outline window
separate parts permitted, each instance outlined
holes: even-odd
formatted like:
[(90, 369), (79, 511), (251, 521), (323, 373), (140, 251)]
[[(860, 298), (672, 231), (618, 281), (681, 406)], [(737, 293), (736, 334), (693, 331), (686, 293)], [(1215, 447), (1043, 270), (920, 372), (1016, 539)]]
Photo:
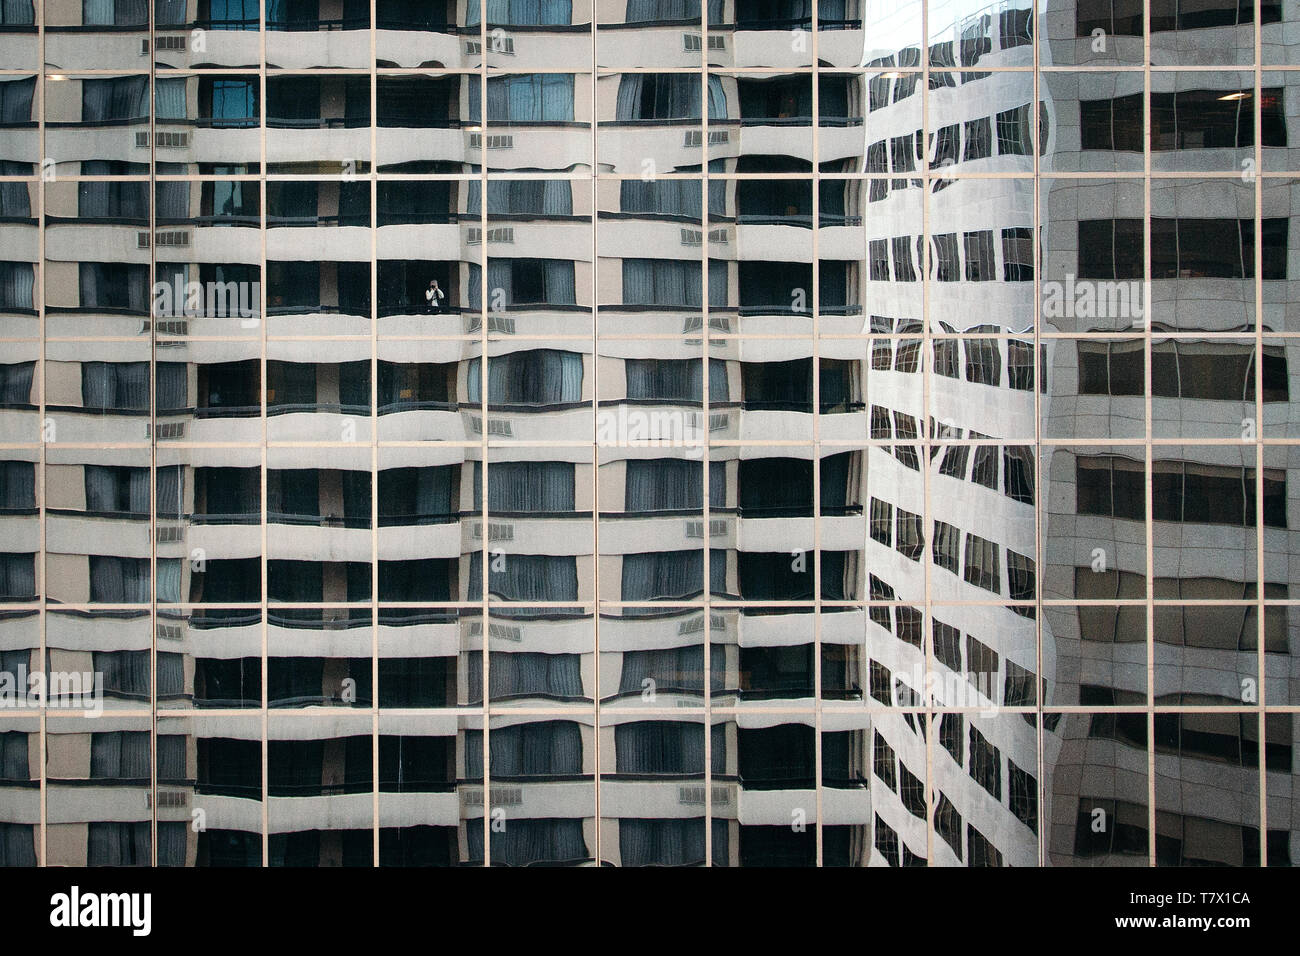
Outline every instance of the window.
[(31, 404), (35, 365), (34, 361), (0, 365), (0, 406), (25, 406)]
[[(1153, 151), (1214, 148), (1252, 148), (1255, 144), (1253, 91), (1246, 91), (1244, 95), (1235, 95), (1218, 90), (1187, 90), (1170, 93), (1151, 92), (1151, 145)], [(1286, 126), (1283, 111), (1283, 89), (1266, 87), (1261, 94), (1262, 123), (1260, 141), (1262, 146), (1286, 147)], [(1136, 121), (1141, 122), (1140, 97)], [(1132, 104), (1125, 104), (1123, 108), (1130, 113)]]
[(972, 724), (969, 728), (970, 776), (997, 800), (1001, 801), (1001, 757), (999, 752)]
[(1006, 663), (1006, 673), (1004, 687), (1004, 705), (1011, 707), (1032, 707), (1037, 705), (1037, 692), (1035, 676), (1032, 672), (1009, 660)]
[(965, 368), (966, 381), (995, 386), (1001, 386), (1001, 356), (997, 339), (966, 339), (965, 344), (966, 363)]
[(969, 584), (1000, 594), (999, 545), (973, 534), (967, 534), (965, 546), (965, 573), (964, 578)]
[[(917, 441), (919, 434), (916, 419), (912, 416), (895, 410), (894, 417), (895, 438), (905, 441)], [(919, 470), (918, 446), (910, 444), (899, 444), (894, 446), (893, 451), (894, 455), (900, 463), (913, 470)]]
[(874, 842), (875, 848), (892, 867), (899, 867), (899, 840), (896, 832), (885, 823), (877, 814), (874, 825)]
[(870, 660), (870, 693), (873, 699), (887, 706), (893, 706), (891, 686), (892, 675), (887, 667), (874, 660)]
[[(524, 26), (547, 25), (569, 25), (572, 21), (572, 0), (487, 0), (487, 22), (492, 25)], [(480, 0), (467, 0), (465, 24), (472, 26), (480, 23)], [(633, 4), (629, 3), (629, 14)]]
[(1080, 101), (1081, 147), (1085, 150), (1096, 150), (1142, 152), (1144, 148), (1144, 98), (1141, 93), (1107, 99)]
[[(501, 258), (488, 260), (487, 284), (489, 301), (494, 309), (499, 302), (508, 308), (527, 306), (563, 306), (576, 304), (575, 264), (572, 260), (533, 258)], [(469, 269), (469, 302), (472, 309), (479, 310), (481, 291), (480, 267), (472, 262)]]
[(936, 520), (934, 524), (934, 537), (932, 549), (933, 560), (935, 564), (955, 574), (959, 573), (961, 532), (953, 526), (941, 521)]
[(1008, 759), (1007, 763), (1008, 775), (1009, 803), (1012, 813), (1036, 835), (1038, 831), (1038, 802), (1037, 781), (1033, 775), (1017, 766), (1014, 762)]
[(922, 527), (922, 516), (905, 511), (899, 507), (897, 515), (897, 550), (906, 557), (914, 561), (919, 561), (924, 551), (924, 535)]
[(942, 460), (940, 464), (940, 473), (961, 480), (965, 480), (968, 466), (970, 449), (970, 445), (950, 445), (944, 451)]
[[(663, 119), (698, 120), (701, 116), (701, 83), (699, 75), (643, 73), (622, 75), (616, 101), (616, 119), (620, 122)], [(708, 82), (708, 114), (710, 120), (725, 120), (727, 116), (726, 100), (720, 77), (710, 75)], [(570, 112), (572, 107), (570, 94)]]
[(918, 278), (912, 259), (909, 237), (895, 237), (891, 239), (894, 267), (894, 280), (900, 282), (914, 282)]
[(1032, 391), (1034, 380), (1033, 348), (1031, 343), (1014, 340), (1008, 340), (1008, 384), (1011, 389)]
[(896, 769), (896, 758), (893, 750), (878, 731), (874, 733), (873, 766), (874, 774), (891, 790), (897, 792)]
[(1087, 457), (1081, 456), (1076, 459), (1076, 513), (1107, 516), (1141, 521), (1145, 515), (1145, 467), (1143, 463), (1115, 456)]
[(1003, 867), (1003, 858), (1000, 851), (972, 825), (968, 825), (968, 850), (967, 865), (971, 867)]
[(874, 239), (869, 241), (868, 248), (868, 254), (870, 273), (871, 281), (890, 281), (890, 273), (888, 245), (885, 239)]
[(615, 756), (617, 773), (635, 775), (676, 775), (703, 774), (705, 769), (705, 735), (703, 725), (692, 721), (640, 720), (621, 723), (615, 726)]
[(961, 280), (961, 263), (956, 234), (951, 233), (931, 236), (935, 260), (934, 278), (942, 282), (953, 282)]
[(999, 155), (1032, 155), (1030, 115), (1030, 105), (1026, 104), (1013, 109), (999, 112), (996, 116)]
[(1032, 229), (1027, 227), (1002, 228), (1001, 233), (1003, 256), (1003, 280), (1008, 282), (1017, 281), (1032, 281), (1034, 276), (1034, 264), (1032, 242)]
[(950, 755), (960, 768), (964, 765), (964, 716), (959, 713), (945, 713), (939, 715), (939, 740), (941, 745)]
[(962, 820), (961, 816), (948, 798), (940, 790), (934, 813), (934, 824), (935, 832), (942, 838), (959, 860), (962, 858)]
[(905, 809), (918, 819), (925, 820), (927, 816), (925, 789), (921, 780), (910, 772), (904, 764), (900, 761), (898, 765), (899, 779), (899, 795)]
[[(663, 306), (677, 308), (699, 308), (702, 303), (702, 265), (697, 261), (628, 258), (622, 260), (623, 304), (638, 306)], [(709, 267), (709, 306), (725, 306), (727, 301), (727, 263), (711, 259)]]
[[(500, 727), (492, 727), (489, 734), (489, 773), (493, 778), (514, 779), (536, 776), (571, 776), (583, 773), (583, 746), (581, 726), (576, 721), (556, 720), (541, 720)], [(482, 754), (481, 731), (465, 731), (466, 774), (469, 778), (482, 778)]]
[[(998, 490), (998, 446), (992, 445), (979, 445), (974, 448), (974, 463), (971, 475), (972, 482), (993, 490)], [(984, 437), (971, 432), (971, 438)]]
[(961, 635), (959, 629), (935, 619), (932, 622), (932, 641), (934, 658), (951, 670), (958, 673), (962, 672), (961, 653)]
[[(540, 405), (569, 404), (582, 401), (583, 359), (581, 354), (548, 349), (539, 349), (489, 357), (488, 365), (488, 402), (492, 404), (519, 405)], [(468, 398), (471, 403), (481, 402), (481, 362), (469, 363), (467, 380)]]
[(976, 690), (991, 701), (996, 700), (997, 675), (999, 666), (999, 654), (972, 636), (967, 635), (966, 644), (967, 667), (966, 674), (974, 680)]
[(1026, 445), (1008, 445), (1003, 448), (1003, 463), (1004, 491), (1007, 496), (1017, 501), (1030, 504), (1034, 503), (1034, 458), (1033, 447)]
[(871, 535), (872, 539), (883, 544), (887, 547), (892, 546), (893, 505), (888, 502), (872, 497), (870, 501), (871, 527)]
[(987, 230), (964, 234), (965, 261), (965, 276), (967, 281), (990, 281), (995, 279), (995, 269), (992, 232)]
[[(520, 124), (550, 122), (574, 122), (573, 75), (553, 73), (533, 73), (489, 78), (487, 85), (487, 124)], [(482, 114), (480, 84), (469, 83), (468, 116), (471, 122), (480, 123)]]
[[(1030, 558), (1008, 549), (1007, 554), (1009, 596), (1015, 601), (1033, 601), (1035, 597), (1035, 584), (1036, 576), (1034, 560)], [(1035, 617), (1034, 607), (1012, 607), (1014, 612), (1026, 617)]]
[(1000, 14), (1000, 48), (1004, 50), (1030, 44), (1032, 40), (1032, 32), (1031, 7), (1004, 9)]

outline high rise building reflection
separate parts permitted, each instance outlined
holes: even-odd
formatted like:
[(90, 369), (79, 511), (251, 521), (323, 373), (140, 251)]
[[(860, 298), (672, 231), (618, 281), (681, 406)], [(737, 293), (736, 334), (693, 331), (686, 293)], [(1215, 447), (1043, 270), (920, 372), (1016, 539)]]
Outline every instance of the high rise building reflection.
[(18, 0), (0, 10), (0, 396), (0, 672), (47, 681), (41, 697), (8, 694), (0, 722), (0, 865), (103, 865), (1288, 865), (1295, 851), (1291, 483), (1290, 57), (1282, 6), (1083, 3), (521, 0), (445, 4), (99, 0), (34, 8)]

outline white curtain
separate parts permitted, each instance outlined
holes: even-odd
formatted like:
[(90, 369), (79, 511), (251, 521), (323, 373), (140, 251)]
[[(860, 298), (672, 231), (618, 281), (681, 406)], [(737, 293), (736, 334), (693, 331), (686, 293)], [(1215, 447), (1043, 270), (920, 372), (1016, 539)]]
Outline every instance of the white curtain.
[(190, 216), (190, 182), (168, 182), (155, 183), (156, 218), (161, 221), (187, 220)]
[(35, 554), (10, 553), (0, 555), (0, 599), (9, 600), (32, 600), (35, 596)]
[(0, 365), (0, 404), (31, 404), (35, 363), (31, 362)]
[[(501, 462), (488, 465), (488, 495), (489, 513), (571, 512), (575, 510), (575, 465), (570, 462)], [(482, 462), (475, 462), (475, 508), (480, 507)]]
[(150, 692), (149, 651), (132, 651), (92, 652), (92, 664), (95, 672), (102, 674), (105, 691), (124, 696), (139, 696), (148, 697)]
[[(20, 309), (29, 310), (33, 308), (34, 274), (35, 265), (25, 262), (2, 262), (0, 266), (0, 309)], [(25, 184), (14, 184), (23, 188), (25, 196)]]
[(149, 559), (91, 555), (89, 559), (91, 591), (91, 601), (98, 603), (148, 603), (150, 599), (149, 592)]
[(0, 5), (0, 23), (7, 25), (31, 25), (35, 24), (34, 5), (32, 0), (1, 0)]
[(11, 510), (27, 510), (35, 508), (35, 463), (24, 461), (0, 461), (0, 509)]
[(616, 772), (622, 774), (659, 775), (703, 774), (705, 765), (704, 754), (704, 729), (702, 724), (685, 721), (638, 721), (618, 724), (615, 729), (616, 759)]
[[(685, 866), (703, 864), (706, 859), (704, 818), (676, 819), (646, 819), (624, 818), (619, 820), (619, 845), (621, 865), (625, 867), (656, 866)], [(715, 841), (714, 853), (716, 862), (718, 855), (718, 847)]]
[[(490, 357), (488, 363), (488, 402), (496, 404), (538, 405), (575, 403), (582, 399), (583, 357), (579, 353), (542, 349)], [(469, 402), (481, 402), (481, 362), (469, 364), (467, 387)]]
[(31, 779), (31, 775), (28, 740), (28, 733), (12, 731), (0, 733), (0, 779), (8, 781), (27, 781)]
[[(697, 510), (703, 506), (703, 491), (702, 484), (703, 466), (701, 462), (678, 459), (629, 459), (626, 464), (625, 495), (624, 512), (629, 513), (642, 513)], [(715, 495), (723, 489), (715, 487), (720, 481), (711, 484), (710, 496), (714, 505), (720, 505), (722, 500)], [(711, 480), (725, 474), (721, 468), (710, 468)]]
[(130, 823), (119, 823), (91, 822), (89, 826), (87, 853), (87, 863), (91, 866), (151, 866), (151, 843), (150, 836), (151, 826), (150, 822)]
[(178, 558), (157, 558), (157, 595), (156, 600), (160, 603), (180, 603), (180, 588), (182, 572), (182, 560)]
[(104, 780), (137, 780), (150, 778), (150, 733), (146, 731), (118, 731), (92, 734), (90, 778)]
[(36, 865), (35, 845), (33, 824), (0, 823), (0, 867), (30, 867)]
[[(578, 600), (576, 557), (561, 555), (507, 555), (493, 562), (489, 572), (489, 593), (506, 600), (523, 602), (534, 601), (556, 602)], [(482, 600), (482, 561), (477, 553), (470, 556), (469, 601)]]
[(184, 120), (186, 116), (186, 77), (177, 78), (156, 78), (155, 83), (155, 118), (160, 121), (171, 120)]
[[(492, 651), (489, 655), (489, 694), (492, 701), (511, 698), (532, 697), (577, 698), (582, 696), (581, 655), (520, 652)], [(468, 657), (468, 680), (472, 700), (481, 700), (482, 670), (482, 654), (475, 653)]]

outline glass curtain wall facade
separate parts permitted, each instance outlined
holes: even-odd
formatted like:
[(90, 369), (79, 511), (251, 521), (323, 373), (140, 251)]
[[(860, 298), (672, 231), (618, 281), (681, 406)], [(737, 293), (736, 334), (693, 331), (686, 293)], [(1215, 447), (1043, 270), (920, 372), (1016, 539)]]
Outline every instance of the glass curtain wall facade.
[(476, 0), (3, 0), (0, 25), (0, 865), (191, 866), (711, 865), (715, 866), (1288, 865), (1300, 854), (1294, 743), (1300, 706), (1300, 541), (1300, 423), (1288, 384), (1297, 366), (1291, 205), (1300, 156), (1288, 139), (1300, 104), (1290, 4), (1263, 0)]

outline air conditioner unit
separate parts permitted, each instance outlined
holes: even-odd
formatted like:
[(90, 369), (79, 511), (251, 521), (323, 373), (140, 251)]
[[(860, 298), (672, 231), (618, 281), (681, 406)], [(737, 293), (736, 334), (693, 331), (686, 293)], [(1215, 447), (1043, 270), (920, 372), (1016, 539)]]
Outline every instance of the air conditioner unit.
[[(492, 787), (490, 791), (490, 799), (492, 807), (511, 806), (518, 806), (522, 804), (522, 787)], [(483, 806), (483, 791), (481, 787), (464, 789), (462, 793), (463, 803), (468, 806)]]
[(489, 315), (488, 326), (489, 332), (495, 332), (512, 335), (516, 333), (516, 323), (514, 318), (493, 313)]
[(513, 435), (512, 424), (510, 420), (500, 419), (489, 419), (487, 431), (488, 435), (494, 435), (502, 437), (510, 437)]
[(156, 632), (159, 639), (171, 641), (181, 641), (184, 637), (184, 627), (179, 624), (168, 624), (159, 622), (156, 627)]
[(181, 525), (170, 525), (166, 526), (159, 526), (156, 530), (156, 540), (158, 544), (173, 543), (177, 543), (184, 540), (185, 528)]
[(514, 243), (514, 227), (497, 227), (488, 229), (487, 238), (489, 243)]
[(489, 637), (495, 639), (508, 640), (514, 642), (521, 642), (522, 638), (522, 631), (520, 626), (495, 623), (489, 624)]
[(696, 229), (680, 228), (680, 244), (686, 246), (700, 246), (702, 243), (702, 231)]
[(514, 38), (509, 36), (499, 35), (494, 35), (489, 37), (489, 51), (496, 54), (511, 55), (515, 54)]
[(148, 131), (137, 131), (135, 134), (135, 148), (148, 148), (150, 144), (149, 134)]
[(186, 148), (188, 145), (188, 132), (164, 131), (158, 131), (156, 141), (157, 148)]
[(155, 244), (159, 247), (169, 247), (173, 248), (182, 247), (189, 247), (190, 243), (190, 234), (188, 230), (167, 230), (157, 232), (155, 238)]
[(139, 55), (148, 55), (150, 51), (150, 40), (147, 38), (141, 38), (139, 42), (139, 49), (138, 51)]
[(146, 425), (147, 433), (151, 433), (156, 440), (177, 440), (185, 438), (185, 422), (165, 422), (159, 423), (154, 426)]
[(708, 36), (708, 50), (721, 51), (726, 49), (725, 36), (716, 34)]
[(188, 335), (188, 321), (183, 319), (159, 319), (154, 326), (156, 332), (160, 334), (179, 336), (183, 336)]
[(683, 36), (683, 50), (687, 52), (701, 52), (701, 38), (699, 34), (685, 33)]
[(482, 240), (482, 232), (481, 227), (474, 226), (467, 228), (465, 240), (467, 244), (473, 245), (480, 244)]
[[(513, 148), (513, 136), (506, 134), (493, 134), (487, 136), (486, 149), (508, 149)], [(480, 149), (483, 144), (482, 133), (471, 133), (469, 139), (469, 149)]]
[(684, 132), (683, 146), (687, 148), (698, 147), (702, 144), (702, 130), (688, 130)]
[(724, 226), (709, 231), (709, 242), (717, 244), (727, 244), (729, 241), (727, 230)]
[(146, 250), (150, 248), (150, 233), (146, 231), (138, 231), (136, 234), (136, 248), (142, 250)]
[(465, 44), (465, 53), (468, 55), (481, 55), (481, 45), (479, 41), (473, 40), (467, 40)]
[[(157, 791), (157, 808), (184, 808), (189, 806), (190, 798), (190, 792), (185, 790), (161, 790)], [(153, 809), (153, 791), (146, 791), (146, 808)]]
[(185, 51), (187, 46), (186, 35), (177, 35), (159, 36), (155, 38), (155, 48), (159, 51), (167, 50), (174, 51)]

